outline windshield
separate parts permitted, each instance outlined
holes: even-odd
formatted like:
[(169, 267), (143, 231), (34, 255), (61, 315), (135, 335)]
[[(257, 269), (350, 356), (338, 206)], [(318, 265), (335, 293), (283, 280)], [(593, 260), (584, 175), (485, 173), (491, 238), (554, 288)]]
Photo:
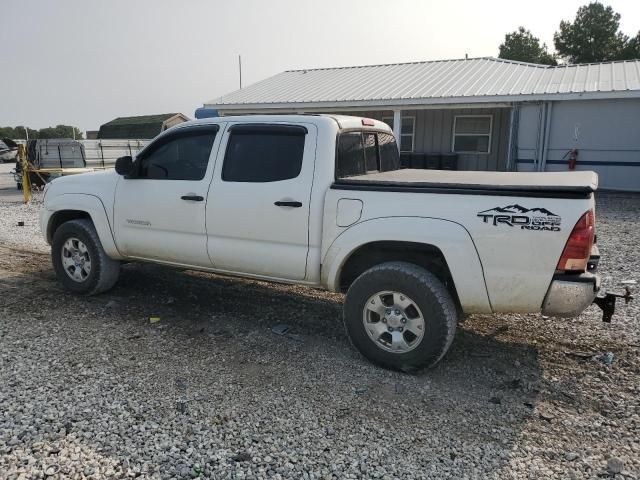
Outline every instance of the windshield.
[(11, 149), (19, 147), (18, 146), (18, 144), (12, 140), (7, 138), (3, 138), (2, 141), (3, 144), (7, 147)]
[(339, 134), (338, 142), (336, 168), (336, 178), (342, 178), (400, 169), (400, 158), (396, 142), (392, 134), (382, 132), (360, 131), (352, 131)]

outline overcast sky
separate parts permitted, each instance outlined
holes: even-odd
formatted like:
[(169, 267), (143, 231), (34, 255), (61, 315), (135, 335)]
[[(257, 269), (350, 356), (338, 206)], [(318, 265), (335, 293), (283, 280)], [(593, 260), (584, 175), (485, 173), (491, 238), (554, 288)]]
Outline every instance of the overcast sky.
[[(99, 128), (101, 124), (119, 116), (174, 112), (181, 112), (192, 118), (195, 107), (238, 88), (237, 54), (242, 54), (244, 86), (288, 69), (388, 63), (464, 57), (496, 56), (505, 34), (523, 24), (550, 46), (561, 19), (573, 20), (578, 7), (588, 0), (463, 0), (181, 0), (0, 0), (0, 43), (3, 53), (0, 63), (0, 126), (27, 125), (35, 129), (58, 124), (76, 125), (83, 130)], [(607, 3), (622, 15), (621, 29), (632, 36), (640, 30), (640, 0), (613, 0)]]

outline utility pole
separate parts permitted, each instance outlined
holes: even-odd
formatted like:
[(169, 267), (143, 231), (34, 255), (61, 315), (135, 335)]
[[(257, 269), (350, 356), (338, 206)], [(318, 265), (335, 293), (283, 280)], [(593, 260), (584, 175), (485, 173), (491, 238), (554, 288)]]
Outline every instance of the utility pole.
[(26, 126), (24, 127), (23, 127), (25, 131), (26, 139), (27, 142), (29, 139), (28, 134), (28, 130)]
[(242, 70), (241, 55), (238, 55), (239, 76), (239, 87), (241, 90), (242, 86)]

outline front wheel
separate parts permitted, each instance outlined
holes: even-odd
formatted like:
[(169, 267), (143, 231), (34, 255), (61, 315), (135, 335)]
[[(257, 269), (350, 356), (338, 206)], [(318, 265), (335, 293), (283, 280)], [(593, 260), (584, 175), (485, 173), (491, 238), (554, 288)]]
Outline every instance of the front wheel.
[(108, 257), (101, 244), (93, 223), (87, 219), (76, 219), (63, 223), (55, 232), (52, 243), (52, 261), (56, 275), (65, 288), (73, 292), (86, 295), (93, 295), (112, 289), (118, 278), (121, 263)]
[(457, 323), (457, 311), (452, 297), (440, 280), (422, 267), (407, 262), (389, 262), (372, 267), (357, 278), (347, 292), (344, 307), (344, 322), (352, 343), (369, 360), (384, 367), (404, 371), (410, 371), (435, 365), (446, 353), (453, 339)]

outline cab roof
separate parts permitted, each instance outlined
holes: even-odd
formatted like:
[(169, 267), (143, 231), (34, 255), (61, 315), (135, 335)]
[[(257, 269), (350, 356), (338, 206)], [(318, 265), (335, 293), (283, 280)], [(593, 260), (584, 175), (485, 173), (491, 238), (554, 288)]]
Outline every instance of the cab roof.
[(192, 125), (196, 125), (217, 124), (225, 122), (256, 123), (275, 123), (298, 122), (304, 122), (329, 126), (337, 126), (338, 129), (358, 129), (356, 128), (381, 130), (391, 132), (390, 127), (385, 123), (381, 121), (364, 117), (349, 116), (345, 115), (321, 114), (288, 114), (283, 115), (242, 115), (234, 116), (212, 117), (189, 121), (179, 124), (173, 128), (183, 128)]

